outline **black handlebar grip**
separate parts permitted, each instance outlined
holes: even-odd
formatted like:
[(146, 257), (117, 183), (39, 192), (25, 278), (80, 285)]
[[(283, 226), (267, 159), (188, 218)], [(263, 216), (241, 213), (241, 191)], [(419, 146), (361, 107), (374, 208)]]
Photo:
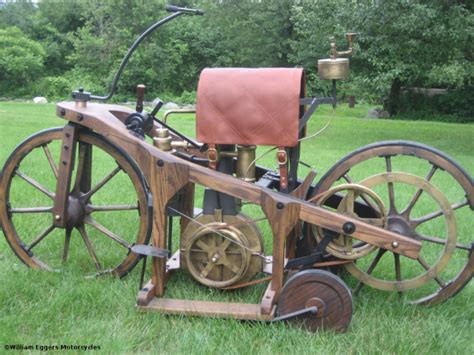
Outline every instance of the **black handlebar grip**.
[(171, 12), (180, 12), (188, 14), (199, 15), (204, 15), (204, 11), (199, 9), (193, 9), (175, 6), (173, 5), (166, 5), (165, 8), (166, 11)]

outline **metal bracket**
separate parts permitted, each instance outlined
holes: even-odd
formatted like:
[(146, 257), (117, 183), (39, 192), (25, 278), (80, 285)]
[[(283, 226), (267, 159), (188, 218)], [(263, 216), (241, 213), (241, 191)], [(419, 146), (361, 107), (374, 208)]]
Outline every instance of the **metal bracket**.
[(335, 97), (327, 97), (323, 98), (304, 98), (300, 99), (300, 105), (310, 105), (309, 109), (307, 110), (301, 118), (299, 122), (299, 131), (300, 131), (306, 126), (307, 122), (312, 115), (316, 109), (320, 104), (333, 104), (334, 106), (335, 101)]
[(320, 261), (324, 251), (329, 243), (339, 234), (330, 230), (325, 230), (325, 236), (310, 255), (305, 256), (289, 260), (285, 266), (286, 269), (294, 269), (300, 266), (306, 267), (311, 265), (319, 261)]
[(152, 246), (146, 245), (135, 245), (131, 247), (131, 251), (137, 254), (142, 255), (160, 258), (167, 258), (168, 256), (169, 251), (165, 249), (157, 248)]
[(292, 318), (296, 317), (309, 313), (316, 314), (318, 310), (318, 306), (313, 306), (306, 308), (293, 312), (277, 317), (276, 317), (269, 321), (271, 323), (282, 321)]

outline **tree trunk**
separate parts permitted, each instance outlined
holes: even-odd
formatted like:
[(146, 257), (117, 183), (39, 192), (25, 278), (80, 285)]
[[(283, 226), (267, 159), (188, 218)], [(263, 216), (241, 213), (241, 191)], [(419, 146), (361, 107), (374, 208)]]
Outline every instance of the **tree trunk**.
[(399, 112), (399, 108), (401, 92), (401, 81), (398, 77), (393, 80), (390, 90), (389, 95), (389, 96), (386, 102), (385, 101), (384, 109), (390, 113), (390, 117), (398, 113)]

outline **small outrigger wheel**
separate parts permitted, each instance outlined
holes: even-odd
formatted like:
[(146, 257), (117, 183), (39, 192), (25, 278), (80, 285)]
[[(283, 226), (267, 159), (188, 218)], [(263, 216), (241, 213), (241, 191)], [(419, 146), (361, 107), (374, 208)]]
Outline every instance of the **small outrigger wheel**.
[(382, 227), (421, 242), (422, 246), (419, 257), (415, 260), (378, 248), (346, 265), (346, 269), (359, 281), (354, 288), (354, 294), (358, 293), (364, 284), (380, 290), (397, 292), (413, 303), (420, 304), (435, 304), (443, 301), (460, 291), (471, 280), (474, 269), (474, 257), (471, 225), (474, 202), (473, 181), (469, 174), (450, 158), (438, 150), (418, 143), (402, 141), (386, 141), (360, 148), (339, 161), (323, 176), (314, 191), (315, 197), (342, 184), (355, 184), (362, 185), (372, 190), (381, 197), (386, 208), (387, 223)]
[(278, 316), (282, 318), (293, 313), (300, 311), (306, 308), (315, 307), (314, 311), (305, 313), (294, 317), (288, 318), (288, 321), (311, 331), (316, 331), (320, 329), (331, 330), (338, 332), (342, 332), (346, 331), (351, 321), (353, 308), (351, 291), (339, 277), (325, 270), (319, 270), (311, 269), (298, 272), (289, 278), (284, 285), (278, 299), (277, 308)]
[(63, 128), (55, 128), (42, 131), (28, 138), (17, 147), (10, 156), (4, 166), (0, 186), (0, 218), (6, 239), (17, 256), (29, 267), (53, 271), (62, 269), (67, 265), (87, 275), (110, 274), (121, 277), (127, 274), (136, 264), (141, 257), (130, 250), (134, 244), (148, 244), (151, 231), (151, 211), (148, 201), (148, 190), (144, 179), (138, 167), (128, 154), (101, 136), (86, 130), (80, 132), (78, 136), (74, 169), (72, 176), (66, 227), (61, 229), (53, 225), (53, 207), (58, 175), (58, 166), (63, 132)]

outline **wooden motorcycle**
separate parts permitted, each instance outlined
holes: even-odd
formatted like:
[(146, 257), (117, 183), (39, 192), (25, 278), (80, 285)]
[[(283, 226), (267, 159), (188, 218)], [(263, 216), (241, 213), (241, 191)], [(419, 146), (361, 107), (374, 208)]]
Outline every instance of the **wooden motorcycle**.
[[(153, 25), (136, 40), (122, 62), (108, 95), (101, 97), (80, 90), (73, 93), (74, 102), (62, 102), (57, 105), (57, 116), (69, 122), (63, 127), (44, 130), (28, 138), (15, 149), (3, 167), (0, 184), (0, 219), (6, 239), (17, 256), (29, 267), (48, 270), (61, 269), (66, 261), (74, 259), (81, 268), (95, 267), (93, 274), (125, 275), (143, 259), (142, 279), (137, 304), (140, 309), (176, 314), (230, 317), (240, 319), (269, 321), (288, 320), (314, 330), (322, 327), (342, 331), (347, 330), (352, 314), (352, 295), (366, 285), (379, 290), (398, 292), (417, 304), (435, 304), (453, 296), (470, 281), (474, 267), (472, 232), (464, 225), (458, 231), (457, 220), (470, 220), (474, 202), (473, 179), (458, 164), (438, 150), (418, 143), (403, 141), (378, 142), (356, 150), (335, 164), (317, 183), (312, 184), (316, 174), (313, 170), (301, 181), (296, 173), (301, 162), (301, 142), (306, 139), (306, 123), (319, 104), (336, 104), (336, 80), (348, 77), (348, 59), (341, 56), (351, 52), (353, 34), (348, 34), (349, 51), (338, 52), (335, 43), (331, 44), (331, 58), (319, 62), (320, 77), (333, 80), (333, 96), (325, 98), (306, 98), (303, 69), (278, 68), (274, 69), (206, 69), (201, 74), (197, 96), (197, 142), (169, 126), (167, 118), (176, 111), (168, 112), (159, 120), (160, 101), (150, 114), (143, 111), (144, 86), (139, 85), (136, 109), (89, 102), (107, 100), (112, 96), (125, 65), (138, 44), (157, 27), (183, 14), (202, 15), (202, 11), (168, 6), (172, 14)], [(197, 282), (209, 287), (229, 290), (268, 282), (260, 303), (236, 303), (164, 298), (166, 284), (176, 269), (186, 270)], [(256, 145), (275, 146), (277, 170), (267, 169), (256, 164)], [(178, 249), (173, 248), (173, 221), (180, 218)], [(339, 270), (352, 277), (353, 291), (336, 274)], [(147, 257), (151, 260), (151, 280), (143, 282)], [(28, 184), (35, 188), (30, 194), (23, 191)], [(259, 209), (264, 217), (254, 219), (248, 214), (257, 215)], [(264, 253), (265, 241), (272, 252)]]

